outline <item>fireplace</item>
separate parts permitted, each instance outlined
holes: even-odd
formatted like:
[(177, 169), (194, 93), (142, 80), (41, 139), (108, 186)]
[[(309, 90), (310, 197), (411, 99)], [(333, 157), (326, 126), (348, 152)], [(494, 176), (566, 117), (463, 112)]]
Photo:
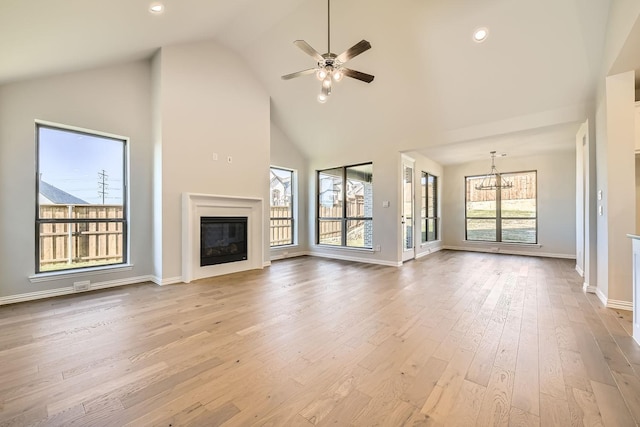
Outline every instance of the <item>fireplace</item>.
[[(255, 269), (262, 269), (265, 264), (264, 258), (265, 250), (265, 235), (264, 221), (265, 215), (262, 198), (193, 193), (182, 193), (182, 281), (187, 284), (194, 280), (228, 274)], [(222, 263), (202, 265), (200, 254), (203, 240), (207, 244), (207, 239), (201, 239), (201, 223), (203, 218), (219, 218), (235, 220), (239, 218), (245, 223), (244, 231), (236, 224), (229, 226), (235, 230), (228, 232), (237, 234), (233, 239), (237, 239), (239, 235), (244, 236), (245, 242), (243, 249), (247, 252), (244, 256), (216, 258)], [(227, 252), (231, 252), (233, 247), (229, 247)]]
[(202, 216), (200, 219), (200, 267), (248, 260), (247, 241), (247, 217), (220, 217)]

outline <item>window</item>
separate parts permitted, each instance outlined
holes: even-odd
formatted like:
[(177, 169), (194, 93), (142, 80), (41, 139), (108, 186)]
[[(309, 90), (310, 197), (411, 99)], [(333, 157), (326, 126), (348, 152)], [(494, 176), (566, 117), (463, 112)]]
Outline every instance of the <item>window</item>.
[(437, 191), (438, 183), (438, 177), (427, 173), (423, 171), (421, 178), (422, 203), (421, 206), (421, 222), (422, 242), (425, 242), (438, 240), (438, 218), (438, 195)]
[(373, 249), (373, 208), (372, 163), (364, 164), (317, 171), (318, 206), (317, 239), (317, 244)]
[(127, 262), (127, 201), (126, 161), (127, 139), (92, 132), (36, 123), (37, 178), (36, 183), (36, 273), (119, 264)]
[(480, 241), (537, 244), (537, 171), (515, 173), (506, 173), (500, 174), (504, 179), (513, 183), (512, 188), (497, 190), (478, 190), (474, 187), (481, 182), (484, 176), (476, 176), (466, 177), (466, 239), (472, 241)]
[(294, 171), (285, 169), (272, 167), (270, 171), (270, 243), (271, 247), (281, 246), (294, 244), (293, 192), (292, 191)]

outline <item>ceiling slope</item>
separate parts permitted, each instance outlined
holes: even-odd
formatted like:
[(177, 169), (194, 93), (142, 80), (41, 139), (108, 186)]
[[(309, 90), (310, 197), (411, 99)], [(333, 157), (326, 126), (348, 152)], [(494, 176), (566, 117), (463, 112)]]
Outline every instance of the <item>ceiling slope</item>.
[[(313, 66), (311, 59), (293, 45), (293, 40), (304, 39), (323, 54), (327, 46), (326, 0), (232, 0), (165, 0), (166, 12), (158, 17), (147, 13), (149, 2), (141, 0), (113, 0), (103, 3), (80, 0), (4, 0), (0, 2), (0, 84), (38, 76), (148, 57), (159, 47), (194, 40), (213, 38), (242, 55), (272, 98), (272, 120), (310, 157), (347, 149), (356, 151), (378, 146), (400, 151), (421, 149), (436, 160), (449, 163), (451, 156), (441, 155), (443, 145), (452, 144), (451, 149), (464, 154), (464, 144), (513, 144), (520, 134), (528, 141), (536, 134), (547, 141), (548, 149), (566, 149), (593, 101), (602, 54), (610, 0), (548, 0), (526, 1), (502, 0), (335, 0), (332, 4), (332, 50), (338, 54), (362, 39), (370, 41), (373, 48), (349, 62), (350, 67), (377, 76), (371, 85), (347, 78), (335, 86), (329, 102), (321, 105), (315, 100), (321, 85), (312, 75), (284, 82), (279, 76)], [(474, 43), (471, 36), (475, 27), (488, 26), (491, 35), (484, 43)]]

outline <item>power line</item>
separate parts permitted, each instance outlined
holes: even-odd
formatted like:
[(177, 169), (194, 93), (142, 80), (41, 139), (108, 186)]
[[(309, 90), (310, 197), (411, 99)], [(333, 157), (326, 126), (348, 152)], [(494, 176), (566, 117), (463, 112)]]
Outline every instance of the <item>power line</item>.
[(109, 186), (108, 182), (108, 175), (104, 169), (102, 169), (102, 170), (98, 172), (98, 197), (102, 197), (102, 203), (104, 206), (105, 202), (105, 199), (108, 194), (108, 190)]

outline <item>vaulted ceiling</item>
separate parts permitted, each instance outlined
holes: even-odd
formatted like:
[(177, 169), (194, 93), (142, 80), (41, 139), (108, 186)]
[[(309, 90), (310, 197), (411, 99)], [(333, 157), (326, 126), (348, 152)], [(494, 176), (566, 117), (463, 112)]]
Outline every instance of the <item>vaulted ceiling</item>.
[[(571, 148), (576, 130), (593, 104), (601, 64), (610, 0), (333, 0), (331, 6), (331, 48), (337, 55), (363, 38), (371, 43), (373, 48), (352, 60), (349, 67), (376, 75), (371, 85), (347, 78), (336, 85), (327, 104), (319, 104), (316, 99), (321, 84), (311, 75), (283, 82), (279, 76), (314, 66), (314, 61), (291, 43), (302, 38), (322, 54), (327, 50), (327, 0), (163, 0), (167, 10), (160, 16), (148, 13), (149, 0), (112, 0), (105, 2), (78, 0), (1, 0), (0, 9), (0, 84), (44, 75), (94, 67), (151, 56), (160, 46), (213, 38), (243, 56), (271, 97), (272, 120), (308, 157), (325, 155), (347, 147), (358, 150), (384, 144), (398, 151), (419, 150), (444, 164), (486, 158), (490, 148), (516, 155)], [(472, 33), (477, 27), (487, 27), (491, 33), (484, 43), (474, 43)]]

